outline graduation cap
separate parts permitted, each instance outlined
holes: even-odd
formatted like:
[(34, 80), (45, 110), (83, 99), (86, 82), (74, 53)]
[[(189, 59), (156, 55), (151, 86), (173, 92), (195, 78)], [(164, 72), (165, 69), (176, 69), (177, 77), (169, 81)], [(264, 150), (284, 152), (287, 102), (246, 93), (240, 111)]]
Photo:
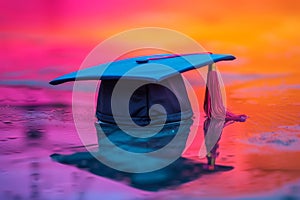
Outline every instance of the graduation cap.
[[(129, 102), (129, 112), (132, 119), (136, 124), (143, 126), (147, 125), (151, 122), (156, 124), (174, 122), (186, 119), (191, 118), (193, 114), (184, 83), (180, 74), (187, 71), (203, 67), (219, 61), (234, 60), (234, 56), (226, 54), (197, 53), (191, 54), (160, 54), (130, 58), (102, 64), (84, 69), (61, 76), (51, 81), (50, 84), (55, 85), (70, 81), (87, 80), (102, 80), (100, 86), (98, 98), (96, 117), (101, 121), (115, 124), (117, 119), (118, 123), (128, 124), (131, 122), (125, 114), (124, 108), (128, 108), (122, 101), (122, 92), (126, 90), (129, 86), (138, 82), (143, 85), (134, 92)], [(120, 78), (127, 81), (123, 85), (123, 89), (119, 90), (119, 97), (116, 106), (120, 105), (113, 117), (111, 105), (112, 96), (115, 86)], [(161, 104), (165, 111), (159, 108), (152, 108), (151, 120), (149, 116), (149, 109), (156, 104)], [(167, 114), (167, 118), (165, 120), (165, 114)]]

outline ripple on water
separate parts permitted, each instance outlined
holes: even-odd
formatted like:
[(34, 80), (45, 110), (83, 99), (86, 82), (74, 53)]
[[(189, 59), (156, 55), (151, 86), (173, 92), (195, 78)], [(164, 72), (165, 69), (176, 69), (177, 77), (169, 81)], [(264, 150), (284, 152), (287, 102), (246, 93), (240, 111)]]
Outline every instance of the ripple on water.
[(289, 150), (296, 151), (300, 150), (300, 131), (299, 125), (295, 125), (291, 126), (279, 126), (279, 128), (277, 131), (267, 132), (261, 133), (249, 138), (248, 137), (248, 142), (252, 144), (263, 146), (268, 146), (276, 149)]

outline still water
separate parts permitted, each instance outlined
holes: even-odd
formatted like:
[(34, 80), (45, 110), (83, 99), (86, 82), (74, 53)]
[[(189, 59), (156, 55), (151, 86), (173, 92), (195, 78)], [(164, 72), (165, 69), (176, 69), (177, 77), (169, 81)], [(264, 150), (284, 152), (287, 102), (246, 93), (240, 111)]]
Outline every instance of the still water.
[[(196, 179), (172, 188), (163, 188), (159, 191), (153, 192), (142, 190), (129, 186), (126, 182), (118, 181), (95, 175), (88, 170), (58, 163), (51, 160), (50, 155), (55, 154), (70, 154), (86, 151), (76, 131), (72, 116), (72, 85), (67, 85), (62, 88), (52, 88), (46, 84), (47, 79), (41, 84), (28, 81), (21, 82), (13, 81), (1, 84), (0, 144), (1, 199), (95, 199), (100, 198), (123, 199), (150, 199), (187, 198), (191, 199), (206, 198), (220, 198), (225, 196), (229, 198), (281, 198), (294, 199), (299, 198), (300, 181), (299, 144), (300, 127), (299, 122), (299, 103), (294, 99), (300, 85), (291, 84), (277, 85), (278, 80), (287, 78), (286, 76), (268, 77), (259, 77), (225, 73), (223, 77), (229, 93), (227, 97), (229, 106), (237, 112), (247, 113), (250, 117), (246, 123), (237, 123), (225, 128), (220, 145), (220, 155), (217, 161), (218, 164), (235, 167), (233, 170), (207, 174), (203, 174)], [(196, 143), (184, 155), (200, 162), (205, 162), (195, 157)], [(270, 84), (264, 84), (265, 88), (252, 86), (261, 82), (262, 78)], [(238, 77), (238, 83), (231, 77)], [(96, 144), (91, 142), (91, 147)], [(290, 76), (290, 80), (296, 77)]]

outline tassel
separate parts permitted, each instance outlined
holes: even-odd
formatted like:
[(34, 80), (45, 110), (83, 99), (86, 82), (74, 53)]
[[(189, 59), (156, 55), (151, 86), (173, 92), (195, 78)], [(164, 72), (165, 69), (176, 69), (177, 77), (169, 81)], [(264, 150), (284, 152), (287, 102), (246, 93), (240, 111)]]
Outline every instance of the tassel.
[(227, 111), (224, 105), (220, 89), (220, 85), (216, 68), (214, 63), (209, 66), (207, 77), (207, 82), (205, 94), (204, 105), (204, 110), (206, 115), (206, 119), (203, 126), (204, 130), (205, 139), (206, 151), (208, 162), (214, 165), (214, 163), (211, 163), (210, 160), (215, 160), (218, 154), (217, 151), (218, 147), (218, 143), (221, 137), (222, 131), (224, 127), (235, 122), (242, 122), (246, 121), (247, 117), (246, 115), (237, 115)]

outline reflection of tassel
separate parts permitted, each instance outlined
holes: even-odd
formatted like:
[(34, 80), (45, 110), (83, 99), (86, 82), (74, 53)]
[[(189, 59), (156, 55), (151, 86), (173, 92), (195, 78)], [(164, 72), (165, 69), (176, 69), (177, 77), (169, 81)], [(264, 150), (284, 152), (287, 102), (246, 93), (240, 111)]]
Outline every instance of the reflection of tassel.
[(211, 64), (208, 71), (207, 78), (207, 84), (205, 93), (204, 106), (204, 110), (206, 114), (207, 118), (204, 123), (203, 128), (204, 126), (205, 141), (208, 161), (212, 158), (216, 158), (217, 156), (218, 141), (220, 140), (221, 134), (224, 127), (225, 126), (235, 122), (235, 121), (244, 122), (248, 116), (244, 115), (236, 115), (230, 112), (226, 111), (223, 101), (220, 89), (220, 85), (217, 72), (216, 73), (216, 68), (215, 64)]

